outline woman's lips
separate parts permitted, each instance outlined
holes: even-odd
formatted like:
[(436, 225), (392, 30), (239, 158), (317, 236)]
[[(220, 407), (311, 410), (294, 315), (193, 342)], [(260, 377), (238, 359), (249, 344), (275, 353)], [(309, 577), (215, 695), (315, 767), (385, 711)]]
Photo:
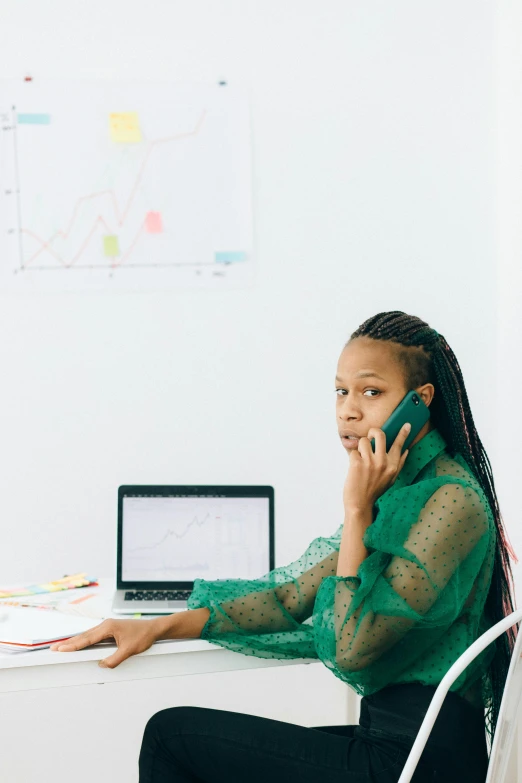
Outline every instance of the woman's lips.
[(350, 449), (357, 449), (358, 447), (359, 439), (351, 438), (349, 438), (345, 436), (341, 436), (342, 443), (345, 448)]

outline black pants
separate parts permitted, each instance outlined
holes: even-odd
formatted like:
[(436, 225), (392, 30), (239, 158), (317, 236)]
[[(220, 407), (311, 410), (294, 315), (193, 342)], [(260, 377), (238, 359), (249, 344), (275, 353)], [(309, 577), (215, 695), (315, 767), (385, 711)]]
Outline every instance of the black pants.
[[(236, 712), (196, 707), (175, 707), (162, 710), (153, 715), (146, 725), (139, 759), (139, 783), (319, 783), (396, 783), (435, 689), (418, 684), (392, 685), (361, 700), (360, 724), (311, 728)], [(483, 711), (475, 708), (458, 695), (450, 692), (445, 700), (413, 778), (416, 783), (485, 783), (488, 762)]]

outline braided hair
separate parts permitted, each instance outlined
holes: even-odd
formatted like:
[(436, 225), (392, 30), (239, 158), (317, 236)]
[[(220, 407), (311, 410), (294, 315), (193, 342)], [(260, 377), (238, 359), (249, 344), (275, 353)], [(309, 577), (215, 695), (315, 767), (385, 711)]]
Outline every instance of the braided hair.
[[(355, 338), (364, 336), (377, 340), (386, 340), (395, 344), (398, 359), (404, 369), (406, 388), (414, 389), (426, 383), (433, 383), (435, 393), (430, 408), (432, 422), (445, 439), (452, 457), (459, 451), (474, 472), (488, 499), (495, 521), (497, 536), (492, 577), (485, 603), (485, 612), (494, 624), (513, 611), (513, 578), (509, 556), (518, 561), (505, 532), (496, 494), (490, 462), (475, 427), (460, 367), (454, 353), (444, 337), (419, 318), (400, 311), (380, 312), (363, 322), (351, 335), (346, 345)], [(496, 640), (495, 653), (488, 670), (489, 688), (486, 700), (486, 721), (489, 738), (493, 739), (505, 682), (518, 628), (514, 626)]]

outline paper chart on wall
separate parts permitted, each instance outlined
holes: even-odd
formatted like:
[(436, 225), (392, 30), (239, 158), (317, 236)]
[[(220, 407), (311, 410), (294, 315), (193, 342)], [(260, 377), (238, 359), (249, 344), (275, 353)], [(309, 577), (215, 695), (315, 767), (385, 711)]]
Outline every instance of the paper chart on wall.
[(158, 290), (184, 288), (234, 288), (252, 284), (253, 275), (250, 121), (247, 96), (242, 89), (224, 85), (191, 85), (160, 83), (30, 81), (1, 80), (0, 87), (0, 282), (3, 289), (21, 291)]

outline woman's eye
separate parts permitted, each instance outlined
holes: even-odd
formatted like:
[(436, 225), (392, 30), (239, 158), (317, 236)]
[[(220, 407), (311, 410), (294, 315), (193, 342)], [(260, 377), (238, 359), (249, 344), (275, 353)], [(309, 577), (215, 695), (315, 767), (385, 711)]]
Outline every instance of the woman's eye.
[[(346, 390), (342, 389), (335, 389), (336, 394), (339, 396), (344, 396), (344, 395), (346, 392)], [(366, 389), (364, 393), (365, 395), (367, 391), (374, 392), (376, 392), (378, 394), (382, 393), (379, 391), (381, 390), (373, 389)], [(341, 395), (337, 394), (340, 392), (344, 393)], [(372, 397), (376, 395), (371, 395)]]

